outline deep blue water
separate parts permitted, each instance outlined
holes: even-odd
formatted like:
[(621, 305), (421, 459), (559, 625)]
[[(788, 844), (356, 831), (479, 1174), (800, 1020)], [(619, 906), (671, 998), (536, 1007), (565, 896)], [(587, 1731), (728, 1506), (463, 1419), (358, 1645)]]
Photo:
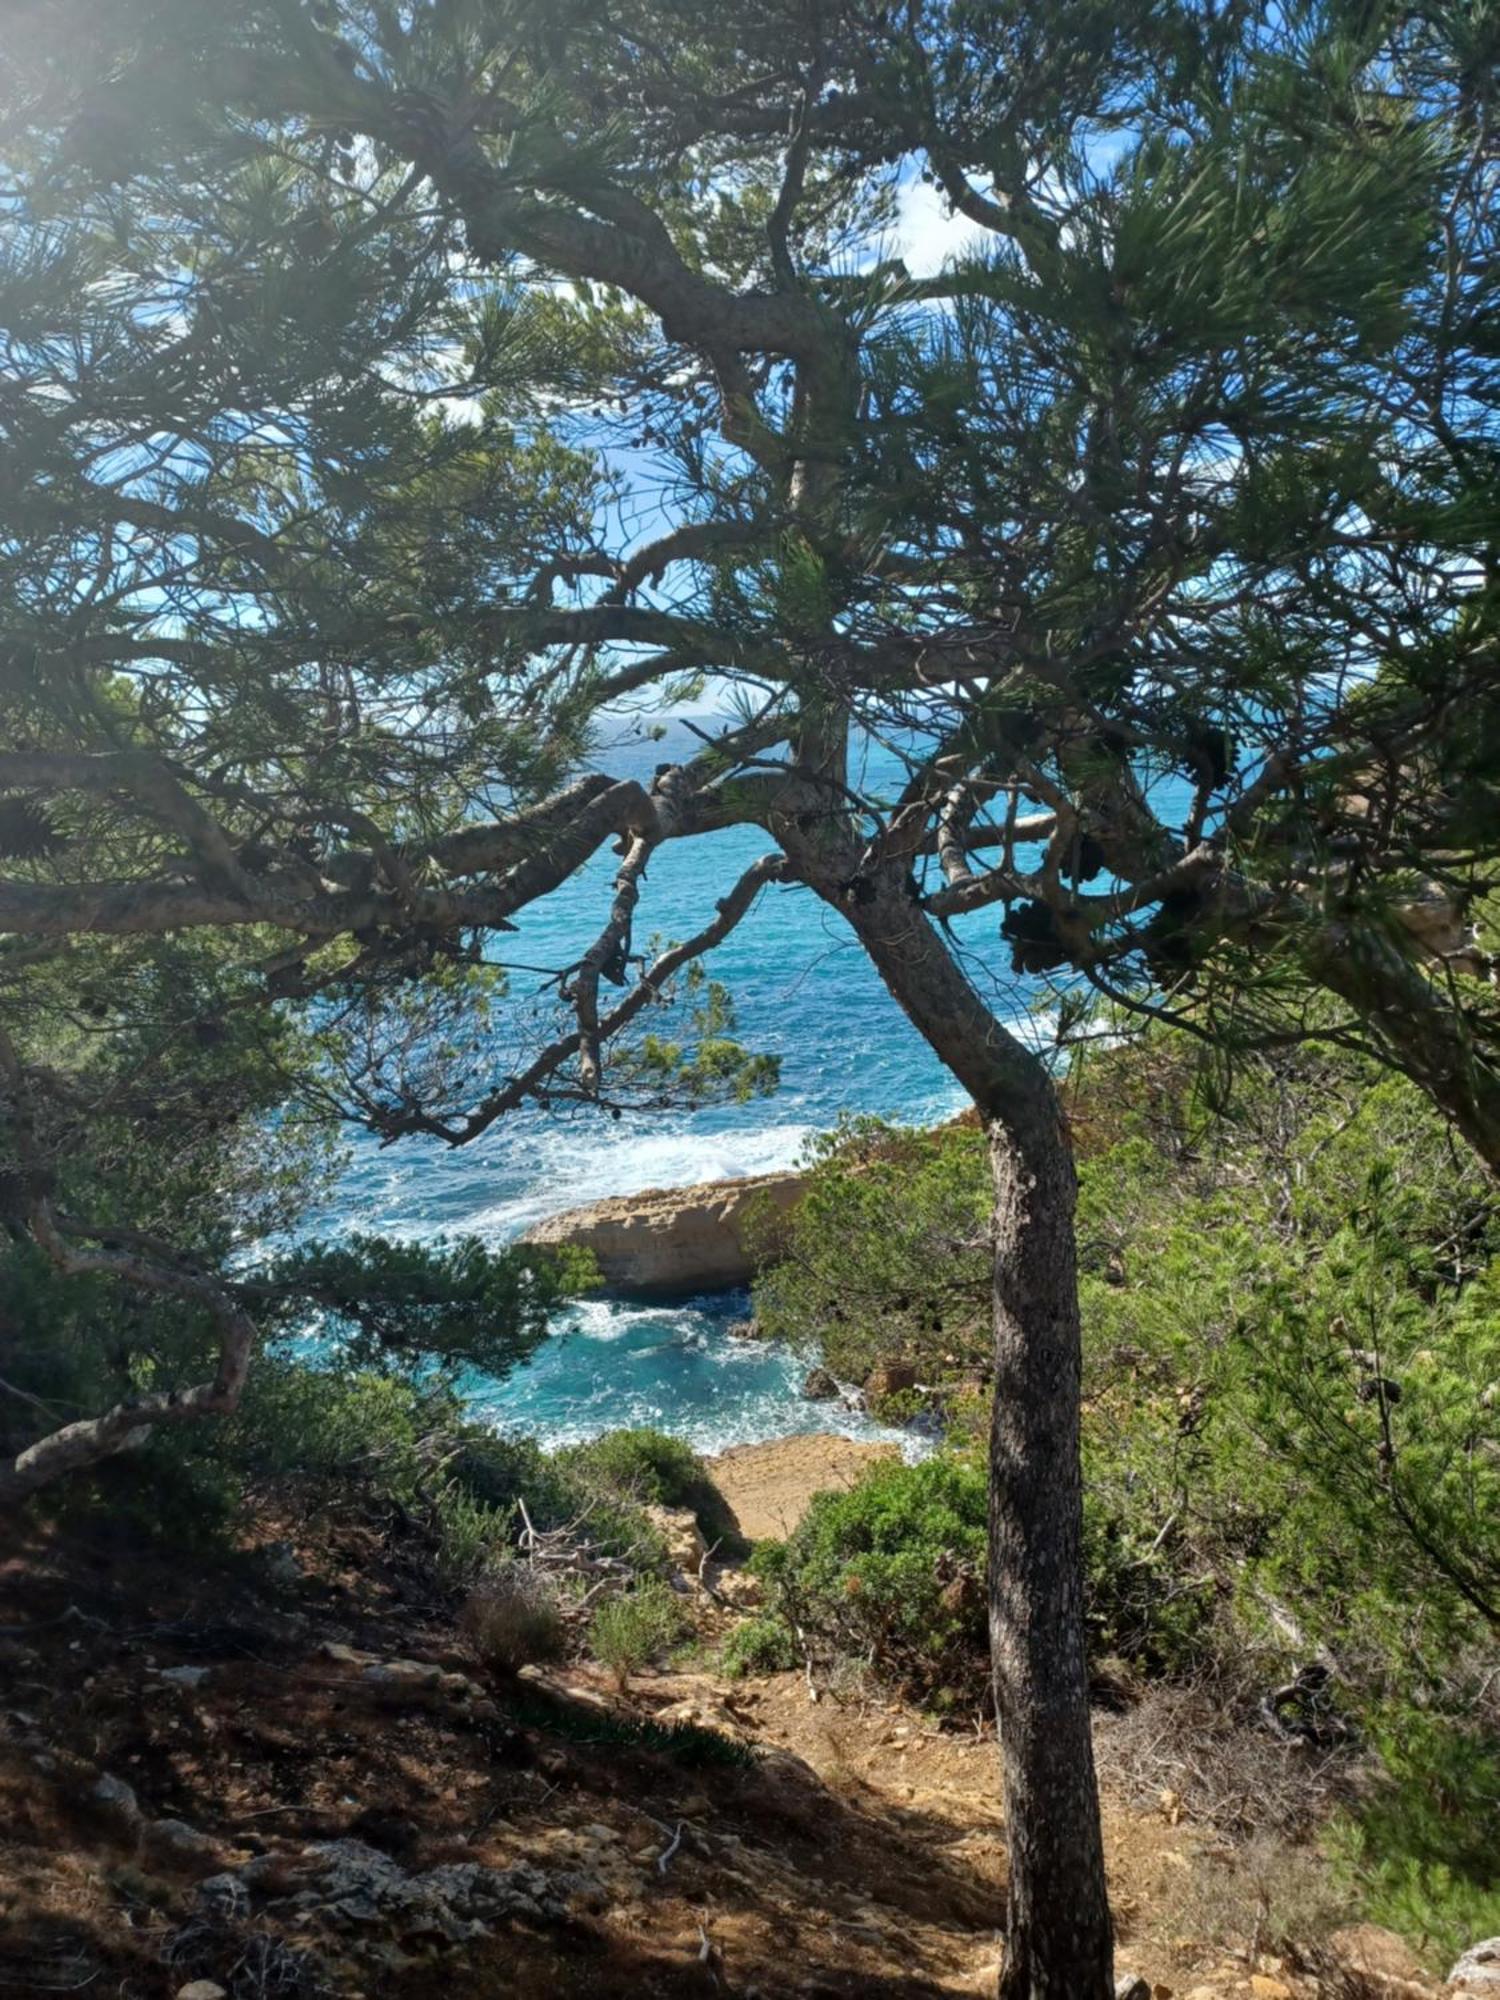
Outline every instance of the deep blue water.
[[(935, 1121), (960, 1109), (963, 1095), (901, 1014), (842, 922), (801, 889), (772, 889), (706, 965), (732, 993), (743, 1043), (783, 1058), (778, 1094), (744, 1105), (609, 1118), (528, 1110), (503, 1121), (470, 1147), (456, 1151), (425, 1141), (358, 1146), (338, 1204), (344, 1221), (404, 1236), (472, 1231), (498, 1244), (535, 1219), (598, 1197), (794, 1165), (809, 1137), (833, 1125), (842, 1111), (878, 1113), (913, 1123)], [(474, 1382), (474, 1405), (504, 1429), (525, 1429), (546, 1442), (565, 1442), (622, 1424), (653, 1423), (711, 1451), (738, 1442), (831, 1427), (873, 1435), (866, 1420), (833, 1404), (807, 1404), (797, 1392), (807, 1361), (733, 1338), (725, 1329), (749, 1308), (744, 1296), (649, 1308), (591, 1299), (564, 1311), (543, 1350), (504, 1383)], [(716, 898), (768, 844), (755, 829), (732, 829), (702, 840), (668, 845), (653, 858), (635, 938), (688, 936), (711, 918)], [(496, 940), (496, 955), (525, 966), (561, 966), (578, 956), (602, 924), (616, 861), (607, 846), (577, 878), (523, 916), (519, 932)], [(976, 978), (996, 980), (995, 998), (1009, 1016), (1024, 1017), (1030, 998), (1011, 978), (994, 911), (973, 917), (961, 930)], [(674, 727), (664, 742), (635, 740), (624, 726), (595, 760), (614, 774), (641, 774), (694, 746), (687, 729)], [(498, 1048), (525, 1045), (534, 975), (518, 972), (495, 1027)]]

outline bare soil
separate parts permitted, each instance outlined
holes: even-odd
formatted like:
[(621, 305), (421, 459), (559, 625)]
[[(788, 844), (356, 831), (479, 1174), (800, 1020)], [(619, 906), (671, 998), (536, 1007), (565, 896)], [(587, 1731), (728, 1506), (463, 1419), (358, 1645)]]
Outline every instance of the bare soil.
[[(586, 1664), (495, 1678), (464, 1653), (423, 1537), (405, 1520), (317, 1519), (286, 1503), (262, 1508), (240, 1551), (189, 1558), (102, 1525), (35, 1533), (0, 1561), (0, 2000), (66, 1992), (154, 2000), (210, 1978), (239, 2000), (293, 2000), (299, 1994), (420, 2000), (615, 2000), (615, 1996), (857, 1996), (901, 2000), (992, 1991), (1004, 1903), (1005, 1849), (994, 1745), (852, 1690), (839, 1699), (794, 1674), (732, 1684), (712, 1670), (712, 1642), (729, 1614), (705, 1601), (701, 1669), (641, 1676), (622, 1693)], [(380, 1939), (329, 1930), (287, 1897), (241, 1921), (204, 1916), (197, 1883), (250, 1862), (292, 1876), (309, 1842), (356, 1839), (414, 1872), (457, 1861), (583, 1872), (597, 1887), (559, 1922), (503, 1924), (462, 1945), (410, 1944), (380, 1957)], [(1182, 1884), (1223, 1857), (1207, 1830), (1111, 1804), (1106, 1828), (1122, 1964), (1178, 1997), (1330, 1992), (1275, 1960), (1253, 1964), (1172, 1934)], [(806, 1439), (735, 1454), (719, 1474), (748, 1534), (791, 1520), (817, 1480), (848, 1476), (869, 1450)], [(696, 1724), (748, 1748), (742, 1762), (705, 1761), (630, 1733), (639, 1723)], [(95, 1797), (101, 1774), (133, 1787), (143, 1818), (131, 1825)], [(434, 1686), (369, 1674), (368, 1661), (431, 1663)], [(162, 1819), (200, 1835), (199, 1852), (161, 1835)]]
[(749, 1539), (785, 1538), (796, 1527), (815, 1492), (853, 1486), (872, 1463), (900, 1456), (897, 1445), (853, 1440), (829, 1432), (732, 1447), (711, 1462), (713, 1480), (734, 1514), (740, 1531)]

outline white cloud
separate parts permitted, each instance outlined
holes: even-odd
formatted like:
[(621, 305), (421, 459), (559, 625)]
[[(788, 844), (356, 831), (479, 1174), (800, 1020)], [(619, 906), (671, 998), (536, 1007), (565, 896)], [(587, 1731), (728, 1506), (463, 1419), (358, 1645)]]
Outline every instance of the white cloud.
[(963, 215), (950, 212), (946, 199), (937, 188), (915, 177), (907, 181), (900, 191), (892, 252), (901, 257), (914, 278), (937, 275), (949, 260), (981, 247), (990, 239), (990, 232)]

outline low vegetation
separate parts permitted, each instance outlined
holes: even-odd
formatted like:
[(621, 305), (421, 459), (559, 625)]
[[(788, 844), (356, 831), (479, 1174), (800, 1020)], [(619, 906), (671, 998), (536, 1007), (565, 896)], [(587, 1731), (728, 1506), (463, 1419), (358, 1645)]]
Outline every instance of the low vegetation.
[(685, 1637), (689, 1622), (682, 1603), (666, 1583), (656, 1578), (643, 1578), (631, 1591), (607, 1599), (594, 1614), (589, 1629), (590, 1652), (613, 1673), (619, 1686), (623, 1688), (633, 1673), (658, 1662)]
[[(1080, 1160), (1080, 1241), (1084, 1270), (1087, 1617), (1097, 1693), (1118, 1707), (1155, 1703), (1152, 1771), (1247, 1832), (1256, 1815), (1235, 1783), (1204, 1777), (1203, 1758), (1245, 1762), (1246, 1731), (1265, 1778), (1261, 1824), (1297, 1822), (1273, 1766), (1288, 1751), (1341, 1881), (1436, 1958), (1500, 1927), (1500, 1865), (1491, 1836), (1500, 1799), (1500, 1212), (1489, 1181), (1413, 1088), (1341, 1054), (1310, 1050), (1250, 1067), (1216, 1100), (1184, 1050), (1153, 1039), (1081, 1066), (1068, 1098)], [(985, 1703), (984, 1478), (976, 1451), (985, 1342), (984, 1159), (978, 1134), (892, 1132), (867, 1123), (848, 1127), (818, 1147), (812, 1191), (790, 1231), (787, 1260), (759, 1286), (757, 1310), (782, 1337), (819, 1341), (834, 1372), (856, 1381), (893, 1356), (915, 1363), (922, 1401), (948, 1423), (945, 1449), (921, 1465), (879, 1467), (853, 1492), (821, 1496), (787, 1544), (757, 1552), (783, 1649), (826, 1663), (853, 1660), (942, 1713), (973, 1712)], [(1212, 1746), (1190, 1719), (1200, 1687), (1219, 1721)], [(766, 1630), (743, 1642), (772, 1657), (778, 1641)]]

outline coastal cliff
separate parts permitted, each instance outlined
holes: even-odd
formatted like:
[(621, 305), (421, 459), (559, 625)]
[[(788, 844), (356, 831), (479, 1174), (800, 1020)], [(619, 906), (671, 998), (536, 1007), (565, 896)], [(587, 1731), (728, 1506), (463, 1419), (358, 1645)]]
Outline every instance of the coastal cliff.
[(802, 1194), (804, 1175), (788, 1171), (614, 1197), (565, 1212), (533, 1225), (521, 1240), (536, 1245), (566, 1245), (592, 1251), (608, 1290), (629, 1297), (669, 1297), (729, 1289), (747, 1284), (755, 1274), (768, 1216), (790, 1211)]

